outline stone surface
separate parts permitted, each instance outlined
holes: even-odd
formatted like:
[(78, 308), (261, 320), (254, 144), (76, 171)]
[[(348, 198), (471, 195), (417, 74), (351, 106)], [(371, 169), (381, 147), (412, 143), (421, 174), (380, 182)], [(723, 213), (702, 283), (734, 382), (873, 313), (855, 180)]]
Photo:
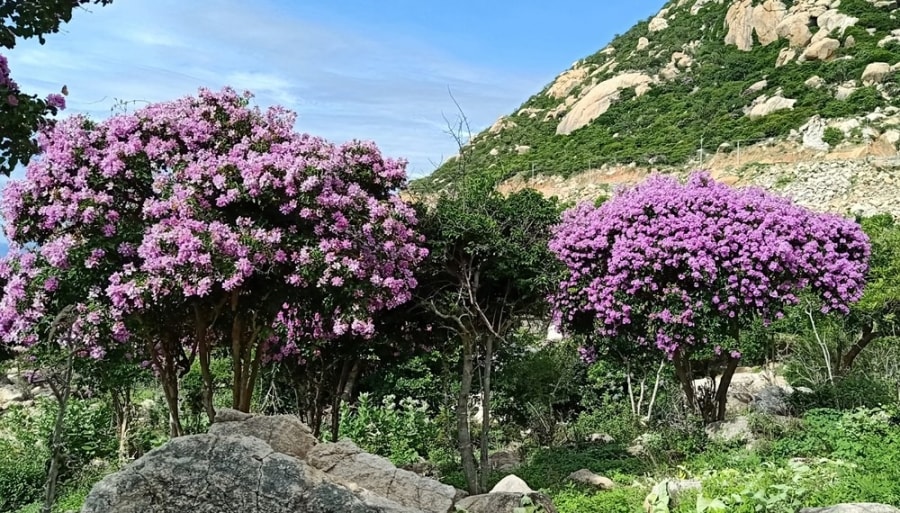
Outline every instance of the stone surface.
[(724, 40), (726, 44), (737, 46), (739, 50), (748, 51), (752, 49), (755, 35), (757, 40), (764, 46), (776, 41), (779, 36), (777, 30), (779, 24), (787, 14), (786, 6), (779, 0), (767, 0), (757, 5), (753, 5), (753, 0), (740, 0), (732, 3), (727, 12), (725, 21), (728, 31)]
[(840, 46), (840, 42), (838, 40), (830, 38), (823, 38), (814, 42), (808, 46), (801, 56), (801, 59), (808, 61), (815, 60), (824, 61), (829, 60)]
[(613, 481), (606, 477), (598, 475), (587, 469), (581, 469), (572, 473), (568, 476), (568, 480), (577, 483), (593, 486), (602, 490), (607, 490), (611, 489), (615, 486)]
[(322, 473), (296, 458), (275, 452), (264, 441), (250, 437), (226, 437), (206, 434), (180, 437), (173, 440), (97, 483), (87, 497), (81, 513), (310, 513), (383, 513), (385, 509), (366, 504), (346, 488), (329, 481)]
[(891, 64), (884, 62), (874, 62), (867, 65), (862, 74), (861, 79), (864, 86), (872, 85), (881, 83), (891, 72)]
[(753, 103), (745, 110), (745, 114), (751, 119), (765, 116), (779, 110), (792, 110), (797, 100), (785, 98), (783, 96), (777, 95), (770, 97), (764, 95), (755, 99)]
[(799, 513), (900, 513), (900, 509), (889, 505), (872, 503), (849, 503), (847, 504), (841, 504), (827, 507), (802, 508)]
[(209, 433), (215, 435), (238, 435), (255, 437), (267, 443), (274, 451), (293, 456), (299, 459), (306, 459), (308, 451), (318, 443), (310, 429), (295, 416), (291, 415), (263, 416), (255, 416), (229, 409), (217, 410), (215, 422), (209, 427)]
[(511, 493), (527, 494), (535, 492), (530, 488), (526, 482), (514, 474), (510, 474), (502, 479), (491, 489), (490, 493), (500, 493), (502, 492)]
[(649, 46), (650, 42), (649, 41), (646, 37), (640, 37), (637, 44), (636, 49), (637, 51), (641, 51), (645, 49)]
[[(529, 504), (542, 507), (541, 513), (557, 513), (555, 506), (548, 496), (535, 492), (527, 494), (503, 492), (493, 492), (491, 493), (468, 497), (461, 500), (455, 505), (455, 510), (470, 513), (514, 513), (517, 509)], [(527, 502), (522, 502), (525, 497), (529, 498)]]
[(350, 440), (342, 440), (337, 443), (321, 443), (311, 448), (307, 455), (308, 463), (339, 482), (353, 483), (377, 495), (383, 496), (401, 505), (431, 513), (444, 513), (451, 508), (457, 495), (457, 490), (453, 487), (396, 467), (387, 459), (364, 452)]
[(565, 98), (573, 88), (582, 83), (588, 74), (586, 68), (576, 67), (565, 72), (559, 75), (548, 89), (546, 94), (551, 97), (559, 99)]
[(624, 73), (595, 85), (581, 98), (576, 102), (562, 119), (556, 129), (557, 134), (566, 135), (583, 126), (607, 111), (612, 104), (617, 99), (620, 89), (634, 88), (637, 94), (637, 88), (642, 85), (646, 86), (654, 82), (651, 77), (641, 73)]
[(705, 431), (707, 435), (711, 440), (723, 442), (742, 441), (751, 441), (752, 435), (747, 418), (743, 416), (730, 420), (715, 422), (710, 424), (705, 427)]

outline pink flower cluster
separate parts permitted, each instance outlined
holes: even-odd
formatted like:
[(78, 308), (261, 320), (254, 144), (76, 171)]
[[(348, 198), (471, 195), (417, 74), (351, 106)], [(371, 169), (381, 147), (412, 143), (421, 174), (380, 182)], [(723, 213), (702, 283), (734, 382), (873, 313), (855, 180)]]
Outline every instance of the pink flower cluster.
[(295, 114), (278, 107), (262, 111), (248, 107), (250, 95), (227, 89), (154, 105), (98, 123), (76, 116), (48, 128), (39, 138), (42, 155), (28, 166), (25, 179), (7, 184), (0, 203), (12, 249), (0, 266), (0, 276), (9, 280), (0, 299), (0, 339), (10, 344), (32, 344), (54, 305), (80, 304), (87, 320), (71, 331), (84, 347), (102, 346), (108, 340), (127, 340), (141, 314), (182, 309), (189, 319), (192, 304), (211, 304), (237, 293), (243, 308), (265, 313), (270, 330), (271, 349), (280, 359), (293, 353), (304, 339), (333, 337), (347, 333), (371, 338), (374, 312), (407, 302), (415, 285), (414, 268), (427, 254), (416, 231), (416, 213), (393, 192), (406, 185), (405, 162), (383, 158), (373, 143), (353, 142), (339, 146), (294, 131)]
[(821, 297), (824, 311), (848, 312), (848, 305), (862, 297), (870, 251), (868, 239), (858, 224), (835, 215), (814, 213), (757, 188), (735, 189), (716, 182), (706, 173), (694, 173), (684, 185), (672, 177), (654, 176), (634, 188), (624, 190), (598, 208), (586, 202), (566, 212), (555, 231), (549, 248), (566, 266), (566, 274), (552, 298), (556, 320), (565, 329), (587, 332), (604, 337), (626, 336), (640, 344), (653, 344), (671, 357), (680, 347), (705, 344), (709, 329), (727, 333), (726, 327), (758, 315), (765, 319), (779, 318), (785, 305), (798, 303), (797, 293), (808, 289)]

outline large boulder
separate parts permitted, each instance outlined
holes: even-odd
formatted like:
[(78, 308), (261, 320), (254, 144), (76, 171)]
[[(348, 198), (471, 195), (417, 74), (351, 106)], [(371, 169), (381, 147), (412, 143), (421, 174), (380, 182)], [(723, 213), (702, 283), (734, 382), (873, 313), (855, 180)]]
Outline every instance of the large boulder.
[(800, 509), (800, 513), (900, 513), (900, 509), (888, 505), (872, 503), (848, 503), (825, 507), (817, 507)]
[(311, 448), (307, 454), (309, 464), (325, 473), (331, 478), (344, 483), (352, 483), (377, 495), (385, 497), (401, 505), (429, 513), (445, 513), (451, 509), (459, 493), (455, 488), (403, 469), (399, 469), (386, 459), (365, 452), (349, 440), (342, 440), (337, 443), (322, 443)]
[(255, 437), (267, 443), (274, 451), (293, 456), (299, 459), (305, 459), (309, 450), (317, 444), (317, 440), (310, 429), (297, 417), (292, 415), (256, 416), (230, 409), (222, 409), (217, 411), (215, 421), (209, 428), (209, 433), (216, 435), (238, 435)]
[(276, 452), (268, 444), (256, 438), (241, 436), (221, 436), (205, 434), (177, 438), (150, 452), (118, 472), (108, 476), (94, 486), (85, 501), (81, 513), (342, 513), (383, 513), (389, 509), (367, 504), (347, 488), (330, 481), (325, 475), (297, 458)]
[(524, 507), (530, 506), (539, 507), (538, 511), (542, 513), (557, 513), (557, 510), (551, 500), (547, 496), (537, 492), (526, 494), (507, 492), (493, 492), (491, 493), (467, 497), (459, 501), (455, 506), (455, 511), (469, 513), (514, 513)]
[(867, 65), (862, 74), (861, 79), (864, 86), (868, 86), (880, 83), (891, 73), (891, 67), (889, 63), (883, 62), (874, 62)]

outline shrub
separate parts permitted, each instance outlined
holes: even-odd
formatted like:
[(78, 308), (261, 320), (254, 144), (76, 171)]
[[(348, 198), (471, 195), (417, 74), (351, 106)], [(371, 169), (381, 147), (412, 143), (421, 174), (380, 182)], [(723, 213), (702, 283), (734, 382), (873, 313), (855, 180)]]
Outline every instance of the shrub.
[(419, 461), (429, 456), (429, 449), (440, 435), (438, 424), (429, 416), (429, 407), (424, 401), (408, 398), (401, 399), (398, 406), (395, 397), (391, 395), (385, 396), (380, 406), (373, 404), (369, 394), (361, 394), (354, 409), (346, 404), (342, 405), (340, 429), (339, 433), (341, 438), (348, 437), (366, 451), (388, 458), (396, 465), (403, 465)]
[(835, 146), (844, 140), (844, 135), (843, 131), (835, 127), (827, 127), (824, 131), (823, 137), (823, 141), (831, 146)]

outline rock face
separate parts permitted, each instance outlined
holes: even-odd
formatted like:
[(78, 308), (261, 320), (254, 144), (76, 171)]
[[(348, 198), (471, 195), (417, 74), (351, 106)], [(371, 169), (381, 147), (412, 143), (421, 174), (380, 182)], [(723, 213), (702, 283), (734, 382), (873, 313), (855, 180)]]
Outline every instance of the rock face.
[(86, 499), (82, 513), (265, 513), (341, 513), (379, 513), (384, 510), (367, 505), (349, 490), (329, 481), (323, 474), (300, 460), (277, 452), (261, 440), (250, 437), (227, 437), (212, 435), (194, 435), (175, 439), (96, 484)]
[(547, 91), (547, 95), (558, 99), (565, 98), (573, 88), (580, 84), (584, 80), (587, 75), (587, 69), (575, 67), (559, 75)]
[(309, 464), (341, 482), (353, 483), (377, 495), (383, 496), (404, 506), (430, 513), (444, 513), (452, 508), (457, 492), (453, 487), (396, 467), (386, 459), (363, 451), (349, 440), (343, 440), (337, 443), (325, 443), (317, 445), (310, 450), (307, 457)]
[(850, 504), (841, 504), (828, 507), (806, 508), (800, 510), (800, 513), (900, 513), (900, 509), (888, 505), (872, 503), (854, 503)]
[(742, 0), (732, 4), (727, 13), (725, 22), (729, 30), (725, 37), (725, 43), (735, 45), (739, 50), (748, 51), (752, 49), (754, 41), (753, 37), (755, 32), (758, 41), (764, 46), (778, 40), (777, 26), (784, 18), (786, 14), (786, 6), (778, 0), (769, 0), (754, 6), (752, 0)]
[(891, 65), (885, 62), (875, 62), (867, 65), (861, 77), (862, 83), (867, 86), (881, 83), (891, 72)]
[(792, 109), (797, 100), (785, 98), (779, 95), (768, 97), (764, 95), (757, 98), (745, 112), (748, 117), (753, 118), (757, 118), (762, 117), (779, 110), (788, 110)]
[(364, 452), (348, 439), (337, 443), (318, 443), (308, 428), (293, 416), (253, 416), (231, 410), (220, 410), (209, 434), (181, 437), (171, 441), (97, 484), (85, 502), (83, 513), (181, 512), (212, 513), (332, 513), (447, 513), (463, 493), (450, 486), (396, 467), (386, 459)]
[(568, 479), (573, 482), (593, 486), (602, 490), (608, 490), (614, 488), (614, 482), (608, 478), (596, 474), (587, 469), (582, 469), (572, 473), (568, 477)]
[(801, 60), (809, 61), (814, 60), (825, 61), (831, 58), (835, 51), (840, 47), (840, 43), (838, 40), (830, 38), (824, 38), (811, 44), (804, 52), (801, 56)]
[(542, 494), (534, 492), (526, 495), (517, 493), (499, 492), (468, 497), (461, 500), (455, 505), (456, 511), (471, 513), (514, 513), (529, 505), (540, 506), (541, 513), (557, 513), (557, 510), (548, 497)]
[(289, 455), (302, 460), (306, 458), (308, 452), (317, 442), (310, 429), (296, 417), (289, 415), (267, 416), (255, 416), (229, 409), (224, 409), (217, 412), (216, 421), (209, 427), (209, 433), (214, 435), (229, 436), (251, 436), (262, 440), (268, 444), (274, 451)]
[(524, 480), (513, 474), (510, 474), (502, 479), (491, 489), (490, 493), (514, 493), (527, 494), (535, 492), (527, 484)]
[(639, 95), (654, 81), (651, 77), (640, 73), (625, 73), (598, 84), (589, 90), (581, 99), (577, 101), (559, 123), (556, 130), (557, 134), (565, 135), (587, 124), (608, 110), (611, 105), (617, 98), (620, 90), (630, 88), (635, 88), (635, 92)]

